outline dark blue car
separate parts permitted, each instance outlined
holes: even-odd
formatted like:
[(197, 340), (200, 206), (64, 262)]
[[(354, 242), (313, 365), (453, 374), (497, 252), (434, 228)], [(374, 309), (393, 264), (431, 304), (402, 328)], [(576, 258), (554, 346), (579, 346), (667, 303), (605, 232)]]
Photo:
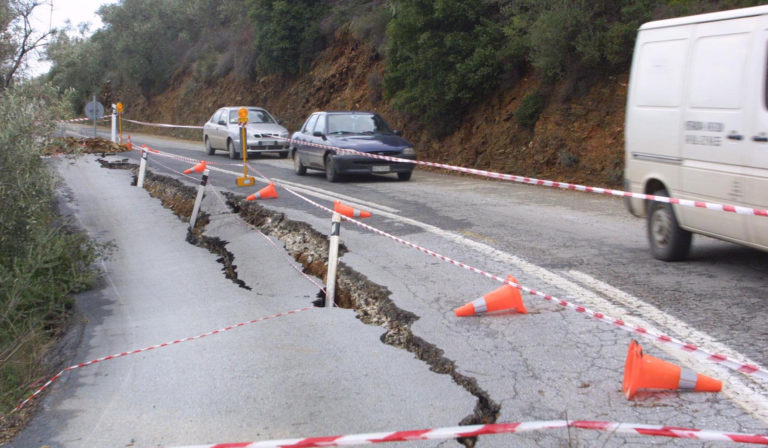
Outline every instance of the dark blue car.
[(338, 153), (321, 146), (329, 146), (355, 150), (361, 152), (415, 160), (416, 155), (411, 143), (401, 137), (399, 131), (393, 131), (385, 121), (377, 114), (368, 112), (348, 111), (338, 112), (314, 112), (305, 122), (301, 129), (292, 135), (291, 154), (293, 159), (295, 172), (299, 175), (304, 175), (308, 169), (324, 170), (328, 180), (335, 183), (342, 174), (377, 174), (396, 173), (400, 180), (410, 180), (415, 164), (390, 161), (352, 154)]

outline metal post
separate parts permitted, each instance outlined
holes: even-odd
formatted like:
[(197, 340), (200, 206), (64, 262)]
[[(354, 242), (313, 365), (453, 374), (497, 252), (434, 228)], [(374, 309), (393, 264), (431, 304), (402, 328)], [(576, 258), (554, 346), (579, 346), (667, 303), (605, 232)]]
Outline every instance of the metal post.
[(140, 163), (139, 171), (137, 181), (137, 185), (139, 188), (143, 188), (147, 163), (148, 151), (142, 148), (142, 153)]
[(112, 103), (111, 125), (111, 141), (114, 143), (118, 143), (117, 138), (117, 118), (116, 105)]
[(329, 252), (328, 266), (326, 288), (326, 296), (325, 307), (334, 307), (336, 275), (338, 260), (338, 251), (341, 219), (341, 215), (335, 212), (332, 217), (332, 221)]
[(189, 229), (194, 230), (195, 225), (200, 208), (202, 200), (204, 196), (204, 191), (207, 184), (209, 174), (210, 170), (206, 169), (203, 173), (201, 183), (198, 189), (197, 196), (193, 208), (192, 214), (190, 218), (190, 224)]
[(93, 110), (94, 108), (93, 117), (93, 135), (95, 139), (97, 136), (97, 120), (96, 111), (98, 111), (97, 107), (96, 106), (96, 96), (94, 93), (93, 98), (93, 106), (94, 104)]
[(247, 166), (247, 131), (246, 126), (247, 122), (240, 124), (240, 132), (241, 148), (243, 160), (243, 177), (248, 178), (246, 164)]

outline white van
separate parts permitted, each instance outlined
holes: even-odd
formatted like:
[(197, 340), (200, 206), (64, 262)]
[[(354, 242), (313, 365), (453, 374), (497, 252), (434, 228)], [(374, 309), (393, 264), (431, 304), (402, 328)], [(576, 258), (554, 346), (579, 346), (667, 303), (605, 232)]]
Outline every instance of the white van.
[[(632, 192), (765, 209), (768, 205), (768, 6), (755, 7), (645, 23), (639, 29), (630, 76), (625, 128), (625, 189)], [(702, 234), (768, 251), (768, 218), (679, 206), (659, 202), (628, 199), (627, 206), (634, 215), (647, 217), (648, 236), (653, 256), (668, 261), (685, 259), (689, 251), (692, 233)]]

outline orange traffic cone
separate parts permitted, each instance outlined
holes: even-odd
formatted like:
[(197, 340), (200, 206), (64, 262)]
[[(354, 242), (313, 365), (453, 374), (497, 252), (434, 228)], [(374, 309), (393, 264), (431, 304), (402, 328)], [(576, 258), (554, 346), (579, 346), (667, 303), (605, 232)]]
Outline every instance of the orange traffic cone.
[(185, 174), (189, 174), (193, 172), (198, 173), (203, 171), (207, 168), (206, 165), (206, 161), (203, 160), (191, 168), (184, 171)]
[(344, 204), (339, 201), (334, 201), (334, 211), (344, 216), (352, 218), (366, 218), (371, 216), (370, 212), (364, 210), (354, 209), (354, 208)]
[[(481, 298), (475, 300), (455, 309), (456, 316), (462, 317), (474, 315), (481, 313), (515, 309), (517, 313), (526, 314), (527, 312), (523, 302), (520, 290), (512, 286), (506, 284), (501, 287), (487, 294)], [(517, 281), (512, 275), (508, 275), (507, 281), (517, 283)]]
[(127, 143), (124, 145), (129, 149), (127, 150), (132, 150), (131, 136), (129, 134), (127, 137)]
[(270, 184), (260, 190), (256, 193), (252, 194), (245, 199), (251, 201), (258, 199), (279, 198), (275, 189), (274, 183), (270, 182)]
[(721, 381), (712, 378), (673, 364), (643, 353), (642, 348), (636, 341), (632, 339), (629, 349), (625, 365), (623, 388), (624, 393), (627, 399), (631, 399), (638, 389), (664, 389), (668, 390), (683, 389), (705, 392), (719, 392), (722, 387)]

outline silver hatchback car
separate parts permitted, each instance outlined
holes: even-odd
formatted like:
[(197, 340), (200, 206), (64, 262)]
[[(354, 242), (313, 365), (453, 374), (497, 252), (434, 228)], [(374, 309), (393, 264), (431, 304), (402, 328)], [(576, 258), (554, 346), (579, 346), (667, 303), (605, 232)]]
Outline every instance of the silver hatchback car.
[(203, 126), (204, 142), (208, 155), (213, 155), (216, 150), (226, 150), (231, 159), (237, 159), (241, 157), (241, 150), (240, 129), (238, 121), (238, 112), (241, 108), (245, 108), (248, 112), (248, 121), (246, 129), (247, 138), (246, 143), (248, 153), (277, 153), (280, 158), (287, 158), (289, 151), (289, 132), (265, 109), (256, 107), (224, 107), (217, 110)]

